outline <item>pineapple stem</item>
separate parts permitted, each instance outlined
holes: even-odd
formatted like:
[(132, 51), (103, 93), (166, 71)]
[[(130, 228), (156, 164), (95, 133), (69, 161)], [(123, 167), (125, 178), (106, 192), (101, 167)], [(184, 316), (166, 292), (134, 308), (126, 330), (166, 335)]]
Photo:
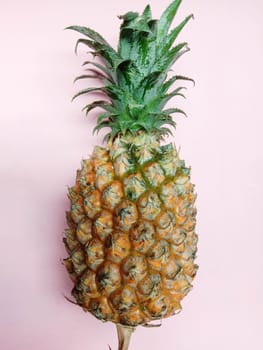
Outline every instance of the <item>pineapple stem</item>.
[(131, 335), (135, 329), (134, 327), (126, 327), (119, 324), (117, 324), (116, 327), (117, 327), (118, 341), (118, 350), (128, 350), (129, 345), (130, 341)]

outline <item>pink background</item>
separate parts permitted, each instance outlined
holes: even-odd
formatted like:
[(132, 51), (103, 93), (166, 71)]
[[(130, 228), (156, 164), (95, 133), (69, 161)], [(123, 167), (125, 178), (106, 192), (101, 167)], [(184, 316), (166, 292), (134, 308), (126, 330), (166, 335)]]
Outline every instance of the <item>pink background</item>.
[[(1, 205), (0, 350), (85, 350), (106, 350), (109, 343), (116, 350), (117, 344), (114, 326), (110, 323), (104, 324), (64, 299), (63, 295), (70, 295), (71, 284), (59, 260), (66, 255), (61, 240), (65, 225), (64, 212), (68, 207), (66, 193), (68, 185), (72, 185), (80, 160), (90, 154), (94, 145), (101, 141), (103, 135), (92, 137), (91, 131), (95, 121), (94, 114), (87, 121), (81, 111), (85, 98), (70, 103), (71, 96), (84, 86), (84, 82), (72, 84), (73, 79), (82, 72), (80, 65), (86, 57), (82, 47), (76, 57), (73, 50), (78, 34), (61, 29), (72, 24), (88, 25), (101, 33), (115, 46), (120, 22), (116, 16), (131, 10), (142, 11), (148, 0), (102, 0), (90, 1), (78, 0), (14, 1), (10, 0), (2, 3), (0, 16), (1, 56), (0, 74), (1, 80), (1, 183)], [(178, 15), (177, 22), (193, 11), (196, 20), (191, 22), (180, 36), (181, 40), (187, 40), (192, 50), (179, 61), (176, 67), (178, 73), (195, 77), (196, 87), (188, 86), (187, 99), (176, 103), (188, 113), (189, 119), (178, 117), (178, 128), (174, 138), (176, 145), (181, 147), (181, 155), (192, 167), (192, 178), (198, 193), (198, 228), (199, 240), (198, 263), (200, 267), (193, 290), (183, 302), (183, 313), (163, 321), (163, 326), (157, 329), (139, 328), (133, 336), (130, 349), (227, 350), (263, 349), (263, 254), (262, 203), (263, 153), (262, 120), (263, 0), (244, 1), (240, 0), (184, 0)], [(170, 1), (151, 0), (154, 17), (158, 17)]]

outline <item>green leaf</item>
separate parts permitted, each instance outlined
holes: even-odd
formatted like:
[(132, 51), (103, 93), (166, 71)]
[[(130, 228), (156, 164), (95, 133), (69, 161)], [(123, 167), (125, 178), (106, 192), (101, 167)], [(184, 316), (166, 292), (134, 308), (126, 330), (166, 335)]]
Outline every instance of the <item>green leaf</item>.
[(129, 59), (133, 41), (132, 39), (132, 35), (130, 35), (130, 31), (124, 30), (120, 33), (120, 37), (118, 45), (118, 52), (120, 56), (124, 59)]
[(124, 26), (123, 26), (121, 30), (123, 31), (129, 29), (135, 31), (149, 33), (151, 33), (151, 31), (148, 25), (144, 20), (140, 20), (140, 21), (133, 22), (133, 21), (130, 22)]
[(98, 76), (94, 75), (82, 75), (77, 77), (76, 77), (73, 82), (74, 83), (79, 80), (83, 79), (92, 78), (94, 79), (98, 79)]
[(135, 122), (132, 127), (134, 127), (132, 128), (136, 130), (140, 130), (142, 129), (146, 131), (146, 132), (150, 132), (153, 128), (152, 123), (150, 123), (146, 121), (137, 121), (139, 122)]
[(101, 44), (97, 42), (91, 40), (85, 39), (78, 39), (75, 48), (75, 52), (77, 52), (78, 45), (81, 43), (95, 50), (95, 54), (98, 55), (108, 62), (108, 63), (113, 70), (116, 70), (119, 64), (123, 62), (123, 60), (117, 53), (117, 52), (107, 45)]
[(155, 38), (153, 34), (153, 26), (151, 16), (151, 11), (150, 6), (147, 6), (144, 11), (142, 15), (122, 24), (121, 29), (118, 47), (118, 52), (122, 58), (132, 60), (137, 67), (141, 73), (145, 73), (149, 71), (149, 62), (154, 62), (155, 58)]
[(64, 29), (66, 29), (75, 30), (76, 31), (82, 34), (83, 34), (88, 37), (94, 41), (104, 45), (105, 45), (109, 46), (113, 51), (113, 49), (109, 44), (100, 34), (93, 30), (89, 28), (81, 26), (76, 26), (76, 25), (74, 26), (70, 26)]
[(171, 24), (180, 5), (182, 0), (174, 0), (167, 8), (162, 15), (158, 23), (157, 38), (157, 45), (158, 47), (163, 44), (164, 39), (167, 34)]
[(113, 71), (109, 68), (99, 63), (91, 61), (85, 61), (83, 64), (83, 66), (89, 64), (93, 65), (94, 66), (99, 69), (109, 77), (109, 79), (113, 82), (115, 81), (116, 77)]
[(185, 115), (187, 118), (187, 114), (182, 110), (178, 108), (170, 108), (172, 109), (167, 109), (163, 111), (163, 113), (168, 114), (179, 113)]
[(192, 14), (187, 17), (175, 28), (169, 33), (168, 37), (164, 46), (163, 47), (162, 51), (165, 52), (170, 48), (178, 36), (181, 31), (191, 18), (193, 18), (193, 16)]
[(101, 108), (105, 110), (108, 110), (105, 108), (107, 108), (106, 106), (108, 105), (106, 101), (102, 100), (97, 100), (99, 101), (95, 101), (87, 105), (82, 108), (82, 111), (86, 110), (86, 115), (93, 109), (97, 108)]
[(105, 138), (107, 140), (112, 140), (119, 134), (121, 130), (116, 126), (114, 125), (109, 126), (111, 127), (111, 132), (106, 135)]
[(147, 75), (141, 82), (141, 86), (148, 90), (152, 88), (156, 84), (161, 85), (164, 80), (166, 76), (166, 74), (161, 71), (154, 71)]
[(111, 84), (112, 82), (111, 78), (106, 75), (105, 75), (100, 71), (93, 68), (89, 68), (85, 70), (93, 73), (94, 73), (94, 76), (92, 76), (96, 79), (98, 79), (104, 82), (105, 81), (109, 81)]
[(187, 114), (178, 108), (165, 108), (166, 103), (175, 96), (184, 96), (182, 92), (183, 87), (171, 87), (178, 81), (194, 81), (193, 79), (183, 76), (177, 75), (167, 78), (168, 72), (175, 61), (188, 50), (187, 43), (176, 43), (177, 37), (193, 16), (188, 16), (178, 25), (174, 28), (170, 29), (173, 20), (182, 1), (183, 0), (174, 0), (166, 9), (159, 20), (153, 20), (150, 6), (148, 4), (141, 15), (136, 12), (129, 12), (120, 17), (123, 21), (121, 25), (118, 50), (113, 49), (101, 35), (90, 28), (78, 26), (72, 26), (67, 28), (78, 32), (86, 36), (76, 42), (76, 51), (80, 43), (87, 46), (96, 59), (96, 55), (101, 60), (85, 61), (83, 65), (88, 65), (85, 73), (79, 76), (75, 80), (90, 78), (96, 78), (102, 81), (103, 86), (84, 89), (77, 93), (73, 98), (96, 91), (104, 94), (102, 98), (86, 105), (83, 109), (87, 113), (96, 108), (101, 108), (94, 131), (98, 131), (105, 127), (112, 129), (105, 137), (112, 140), (118, 134), (124, 134), (128, 132), (136, 134), (140, 130), (147, 132), (153, 131), (165, 135), (171, 132), (169, 128), (177, 126), (171, 115), (175, 113)]
[(76, 98), (81, 95), (91, 93), (89, 92), (100, 91), (104, 92), (103, 91), (101, 87), (97, 87), (99, 88), (90, 88), (84, 89), (80, 91), (76, 94), (73, 96), (72, 101)]
[[(173, 62), (170, 62), (170, 65), (174, 63), (175, 61), (175, 59), (177, 59), (183, 54), (186, 52), (188, 52), (190, 49), (187, 42), (182, 42), (184, 43), (181, 43), (177, 45), (170, 50), (170, 54), (173, 55), (174, 55), (174, 60), (171, 61)], [(185, 50), (182, 50), (183, 49)]]
[(173, 64), (181, 55), (190, 50), (188, 46), (187, 47), (187, 42), (182, 42), (184, 43), (180, 43), (174, 47), (167, 53), (161, 57), (160, 57), (155, 66), (155, 69), (158, 70), (166, 71), (167, 72)]
[(165, 93), (168, 91), (168, 90), (175, 82), (180, 80), (191, 81), (194, 83), (194, 80), (190, 78), (184, 76), (178, 75), (176, 75), (172, 77), (168, 80), (162, 85), (162, 92)]
[(104, 121), (109, 121), (109, 119), (111, 116), (111, 114), (109, 113), (102, 113), (97, 119), (97, 124), (99, 124)]
[(171, 78), (164, 83), (162, 87), (162, 92), (164, 93), (168, 91), (168, 90), (177, 79), (175, 75), (174, 77)]
[(108, 85), (104, 87), (103, 86), (103, 90), (110, 98), (114, 98), (119, 99), (118, 96), (119, 98), (122, 94), (122, 90), (116, 85), (110, 84)]
[(138, 17), (139, 15), (139, 13), (137, 12), (129, 12), (123, 15), (117, 16), (120, 18), (118, 19), (123, 19), (124, 23), (127, 22), (131, 21)]
[(167, 74), (161, 71), (153, 71), (148, 75), (141, 81), (135, 94), (141, 101), (141, 103), (146, 103), (150, 100), (156, 95), (159, 95), (160, 86), (162, 86), (163, 85), (166, 78)]
[[(165, 135), (172, 135), (172, 133), (170, 129), (168, 128), (162, 127), (161, 130), (162, 134)], [(174, 127), (175, 129), (175, 126)]]
[(138, 119), (138, 115), (139, 117), (144, 108), (144, 104), (136, 104), (130, 103), (128, 106), (128, 108), (129, 112), (133, 119)]
[(177, 89), (175, 90), (171, 93), (164, 95), (162, 100), (161, 105), (160, 103), (161, 109), (162, 109), (170, 99), (176, 96), (182, 96), (182, 94), (178, 92), (177, 91), (177, 90), (180, 91)]
[[(113, 106), (105, 101), (101, 100), (102, 101), (96, 101), (83, 107), (82, 111), (86, 110), (86, 116), (92, 109), (96, 108), (100, 108), (108, 112), (106, 113), (102, 113), (98, 118), (98, 122), (103, 121), (101, 120), (107, 117), (113, 117), (114, 120), (115, 118), (118, 114), (116, 111)], [(100, 120), (100, 116), (103, 116), (103, 118), (101, 119)]]
[(140, 75), (138, 70), (136, 66), (132, 60), (128, 59), (122, 62), (118, 67), (117, 73), (118, 81), (120, 86), (124, 86), (124, 89), (128, 90), (132, 86), (136, 86), (138, 83), (138, 76), (140, 80)]
[(102, 122), (95, 126), (95, 128), (93, 130), (93, 135), (95, 132), (99, 132), (102, 128), (107, 127), (111, 127), (112, 123), (109, 122), (111, 121), (106, 121)]
[(176, 80), (182, 80), (189, 81), (193, 82), (193, 85), (195, 85), (195, 83), (194, 79), (184, 76), (178, 75), (175, 76)]
[(178, 111), (178, 109), (176, 108), (168, 108), (170, 109), (163, 110), (163, 113), (167, 115), (174, 114), (172, 113), (177, 113)]
[(167, 95), (174, 97), (172, 96), (181, 96), (185, 98), (185, 96), (181, 93), (179, 92), (182, 90), (187, 88), (183, 87), (179, 87), (177, 88)]
[(142, 14), (142, 17), (147, 23), (152, 20), (152, 14), (150, 5), (147, 5), (144, 10)]
[(95, 50), (96, 50), (95, 45), (94, 47), (94, 42), (90, 40), (81, 38), (82, 39), (78, 39), (75, 46), (75, 53), (77, 53), (78, 48), (79, 44), (83, 44)]

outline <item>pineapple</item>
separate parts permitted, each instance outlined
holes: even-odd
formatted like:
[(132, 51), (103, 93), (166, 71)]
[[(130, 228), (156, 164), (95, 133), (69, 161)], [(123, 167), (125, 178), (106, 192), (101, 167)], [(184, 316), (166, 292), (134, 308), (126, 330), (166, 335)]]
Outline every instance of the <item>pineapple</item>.
[(71, 208), (67, 215), (68, 228), (65, 232), (64, 242), (69, 256), (63, 261), (75, 286), (71, 292), (77, 304), (100, 320), (114, 322), (117, 326), (120, 350), (128, 349), (131, 332), (139, 325), (147, 325), (154, 320), (160, 320), (178, 313), (181, 309), (181, 301), (192, 288), (192, 282), (198, 267), (195, 263), (197, 240), (195, 229), (196, 215), (194, 186), (190, 181), (190, 170), (180, 158), (175, 146), (171, 143), (165, 144), (164, 139), (171, 131), (169, 127), (176, 127), (171, 115), (184, 112), (178, 108), (164, 108), (171, 98), (181, 96), (183, 87), (178, 87), (171, 91), (172, 85), (179, 81), (192, 79), (178, 75), (168, 77), (168, 72), (176, 60), (189, 49), (185, 42), (174, 45), (177, 36), (193, 16), (189, 15), (177, 26), (170, 31), (171, 23), (182, 0), (175, 0), (166, 9), (159, 20), (153, 20), (149, 4), (140, 16), (137, 12), (129, 12), (119, 17), (122, 21), (118, 49), (114, 50), (100, 34), (89, 28), (78, 26), (67, 27), (84, 35), (77, 43), (87, 45), (99, 60), (86, 61), (88, 74), (82, 75), (75, 79), (98, 78), (102, 84), (98, 87), (89, 87), (77, 93), (74, 97), (99, 91), (105, 98), (88, 104), (84, 108), (87, 114), (96, 107), (103, 110), (98, 117), (97, 125), (94, 130), (98, 131), (105, 127), (109, 130), (105, 138), (106, 147), (96, 146), (89, 158), (82, 161), (81, 169), (77, 171), (76, 184), (68, 190)]

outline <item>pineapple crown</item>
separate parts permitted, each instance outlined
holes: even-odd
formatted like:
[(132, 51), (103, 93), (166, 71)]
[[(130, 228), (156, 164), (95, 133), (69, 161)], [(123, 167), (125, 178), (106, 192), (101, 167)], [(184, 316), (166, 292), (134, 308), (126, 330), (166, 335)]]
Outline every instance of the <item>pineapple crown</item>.
[(92, 49), (92, 55), (99, 57), (99, 60), (85, 61), (83, 65), (88, 65), (88, 74), (78, 76), (75, 80), (88, 78), (99, 79), (102, 83), (102, 87), (89, 87), (78, 92), (73, 98), (94, 92), (101, 92), (105, 99), (94, 101), (83, 108), (87, 114), (95, 108), (100, 108), (104, 111), (99, 115), (94, 132), (108, 126), (111, 130), (105, 138), (112, 141), (117, 135), (130, 133), (135, 134), (139, 132), (154, 133), (161, 137), (171, 132), (169, 126), (175, 127), (176, 125), (171, 115), (175, 113), (181, 113), (185, 115), (185, 112), (178, 108), (165, 109), (165, 106), (170, 99), (176, 96), (185, 96), (181, 93), (184, 87), (178, 87), (171, 91), (171, 87), (176, 81), (187, 80), (194, 81), (188, 77), (177, 75), (168, 78), (168, 72), (177, 59), (189, 50), (186, 42), (173, 45), (178, 35), (193, 15), (189, 15), (177, 26), (170, 31), (170, 27), (182, 0), (174, 0), (163, 13), (159, 20), (152, 19), (151, 9), (148, 4), (141, 15), (136, 12), (129, 12), (119, 18), (123, 21), (120, 28), (119, 41), (117, 51), (98, 33), (89, 28), (81, 26), (72, 26), (65, 28), (77, 31), (87, 37), (79, 39), (76, 44), (76, 51), (79, 44), (83, 44)]

